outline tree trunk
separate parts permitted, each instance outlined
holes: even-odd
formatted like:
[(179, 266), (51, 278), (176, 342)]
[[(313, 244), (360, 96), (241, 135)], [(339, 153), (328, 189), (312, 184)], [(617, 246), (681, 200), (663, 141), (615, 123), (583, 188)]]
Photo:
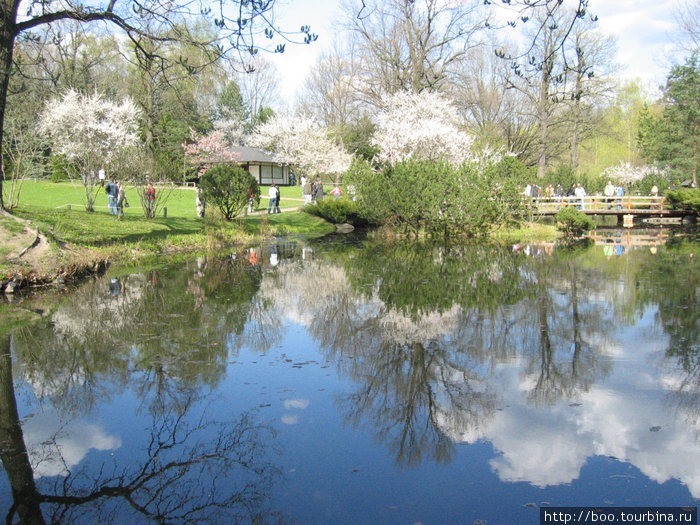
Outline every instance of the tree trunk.
[(571, 167), (573, 172), (576, 173), (578, 166), (578, 158), (579, 136), (581, 121), (581, 103), (580, 98), (582, 90), (581, 83), (581, 76), (577, 75), (575, 87), (575, 95), (573, 113), (573, 125), (571, 141)]
[(547, 152), (547, 139), (549, 119), (548, 111), (549, 95), (548, 91), (549, 81), (546, 77), (546, 73), (543, 71), (543, 78), (540, 86), (539, 105), (538, 115), (539, 125), (538, 154), (538, 166), (537, 175), (540, 179), (544, 178), (546, 174)]
[(10, 335), (0, 336), (0, 458), (10, 483), (14, 503), (11, 511), (11, 515), (15, 513), (19, 516), (20, 523), (32, 525), (45, 523), (40, 508), (41, 497), (37, 491), (19, 419), (12, 376), (12, 366), (10, 344)]
[(550, 88), (552, 81), (553, 58), (552, 57), (552, 36), (549, 28), (543, 29), (543, 47), (545, 59), (542, 65), (541, 83), (539, 87), (538, 106), (539, 133), (538, 150), (538, 165), (537, 176), (541, 179), (546, 176), (547, 159), (548, 137), (551, 111), (553, 102), (550, 99)]
[(698, 143), (697, 139), (698, 133), (698, 129), (699, 125), (696, 120), (694, 127), (693, 153), (693, 164), (692, 173), (693, 187), (698, 189), (697, 180), (697, 176), (698, 154)]
[(19, 6), (19, 0), (0, 0), (0, 211), (5, 209), (3, 194), (3, 184), (5, 180), (4, 166), (2, 161), (4, 120), (7, 98), (8, 87), (12, 64), (13, 48), (16, 35), (16, 26), (17, 10)]

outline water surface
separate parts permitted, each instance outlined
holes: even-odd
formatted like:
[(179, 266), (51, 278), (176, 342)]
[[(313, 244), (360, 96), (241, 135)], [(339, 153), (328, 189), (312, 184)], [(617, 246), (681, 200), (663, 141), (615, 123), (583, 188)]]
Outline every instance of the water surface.
[(288, 240), (219, 258), (202, 258), (140, 273), (113, 273), (62, 293), (27, 298), (14, 307), (32, 312), (38, 320), (3, 339), (4, 362), (0, 376), (2, 458), (5, 475), (0, 483), (0, 508), (41, 522), (80, 523), (452, 523), (538, 523), (540, 506), (697, 506), (700, 495), (700, 383), (697, 244), (655, 242), (656, 234), (633, 240), (617, 232), (577, 246), (433, 246), (404, 243), (384, 244), (353, 237), (331, 237), (317, 241)]

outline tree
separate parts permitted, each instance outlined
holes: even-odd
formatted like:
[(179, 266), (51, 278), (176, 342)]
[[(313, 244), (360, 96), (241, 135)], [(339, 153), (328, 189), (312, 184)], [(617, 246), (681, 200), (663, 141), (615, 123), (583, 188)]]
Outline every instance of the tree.
[(573, 170), (578, 164), (579, 144), (589, 130), (584, 124), (586, 120), (582, 115), (590, 115), (592, 106), (610, 90), (603, 82), (604, 75), (609, 68), (612, 44), (608, 38), (595, 32), (595, 19), (590, 19), (558, 6), (554, 9), (550, 2), (525, 2), (539, 5), (538, 9), (528, 11), (527, 20), (531, 18), (535, 25), (527, 25), (526, 50), (521, 54), (521, 58), (527, 57), (526, 63), (511, 62), (514, 75), (508, 78), (509, 85), (518, 90), (530, 101), (531, 115), (537, 122), (536, 164), (538, 177), (543, 178), (552, 161), (568, 150)]
[(6, 135), (4, 153), (9, 166), (10, 179), (9, 190), (6, 186), (6, 199), (5, 204), (8, 209), (15, 208), (19, 203), (23, 181), (28, 177), (40, 175), (43, 168), (41, 163), (42, 157), (47, 147), (46, 141), (38, 129), (38, 111), (26, 111), (30, 103), (33, 109), (40, 107), (35, 98), (30, 96), (25, 99), (28, 105), (23, 108), (12, 106), (8, 112), (8, 124), (6, 128)]
[(41, 119), (40, 126), (42, 130), (51, 140), (54, 152), (63, 155), (70, 161), (78, 164), (86, 198), (86, 211), (93, 212), (99, 170), (106, 168), (114, 157), (122, 150), (137, 143), (137, 120), (139, 113), (130, 98), (119, 104), (108, 101), (100, 94), (84, 96), (70, 90), (59, 100), (55, 100), (47, 105)]
[(43, 32), (37, 32), (19, 40), (16, 44), (13, 58), (15, 67), (9, 93), (16, 95), (19, 81), (24, 89), (31, 89), (35, 86), (46, 94), (46, 98), (69, 89), (73, 89), (82, 92), (98, 91), (107, 93), (111, 96), (123, 95), (124, 78), (121, 68), (123, 64), (119, 51), (119, 44), (115, 36), (92, 31), (73, 20), (65, 20), (48, 25)]
[(361, 106), (358, 84), (360, 80), (358, 73), (358, 61), (344, 55), (343, 51), (338, 50), (319, 58), (307, 78), (303, 93), (299, 100), (300, 111), (312, 115), (325, 126), (338, 127), (346, 126), (359, 116)]
[(256, 128), (249, 140), (250, 145), (264, 149), (277, 155), (281, 161), (298, 166), (302, 170), (312, 175), (331, 174), (338, 180), (349, 167), (352, 156), (346, 152), (330, 138), (329, 131), (312, 118), (298, 117), (293, 118), (280, 115), (276, 115)]
[(243, 210), (248, 205), (250, 197), (258, 204), (261, 196), (258, 184), (255, 178), (240, 166), (227, 164), (218, 164), (205, 172), (200, 179), (200, 186), (205, 200), (218, 208), (226, 220), (230, 220)]
[(400, 92), (393, 95), (386, 95), (382, 100), (382, 110), (375, 118), (376, 129), (371, 144), (379, 149), (378, 160), (389, 165), (395, 165), (399, 162), (410, 160), (443, 160), (455, 166), (459, 165), (468, 160), (476, 160), (473, 144), (474, 138), (463, 130), (463, 125), (456, 116), (458, 113), (447, 98), (435, 92), (424, 91), (420, 93)]
[(201, 137), (197, 134), (195, 130), (190, 130), (190, 142), (183, 144), (186, 157), (188, 157), (195, 163), (201, 166), (211, 165), (215, 163), (228, 163), (237, 161), (239, 154), (232, 151), (227, 142), (224, 130), (216, 130), (205, 136)]
[(700, 124), (700, 56), (694, 53), (684, 64), (673, 67), (668, 77), (664, 92), (664, 109), (662, 117), (655, 117), (650, 114), (641, 119), (639, 141), (645, 156), (651, 160), (659, 161), (671, 168), (672, 174), (681, 179), (690, 176), (694, 187), (697, 187), (697, 172), (700, 161), (698, 147)]
[(479, 1), (427, 0), (406, 1), (402, 0), (377, 1), (373, 0), (351, 3), (348, 19), (348, 27), (356, 37), (356, 57), (362, 82), (356, 84), (368, 102), (378, 103), (384, 92), (394, 93), (401, 90), (417, 92), (424, 90), (439, 90), (450, 76), (450, 71), (465, 55), (468, 49), (478, 44), (477, 34), (485, 27)]
[[(520, 69), (523, 63), (540, 68), (548, 67), (548, 63), (557, 64), (557, 69), (549, 70), (556, 75), (566, 74), (570, 68), (569, 58), (564, 46), (574, 30), (584, 20), (597, 21), (597, 17), (589, 11), (590, 0), (575, 0), (573, 9), (569, 9), (563, 0), (484, 0), (484, 4), (489, 5), (506, 10), (510, 16), (505, 25), (515, 28), (519, 25), (527, 27), (528, 39), (525, 51), (518, 54), (511, 54), (503, 50), (496, 52), (500, 57), (509, 60), (516, 71)], [(561, 34), (561, 38), (548, 48), (547, 53), (542, 54), (538, 47), (538, 40), (548, 31), (556, 31)]]
[(680, 3), (674, 11), (674, 16), (681, 31), (680, 45), (691, 54), (700, 51), (700, 4), (695, 0), (688, 0)]
[(532, 151), (535, 138), (536, 120), (527, 112), (528, 100), (519, 90), (509, 88), (508, 78), (513, 75), (508, 63), (497, 57), (493, 51), (497, 43), (490, 45), (470, 50), (466, 60), (462, 61), (456, 71), (454, 83), (450, 90), (456, 107), (475, 134), (477, 142), (483, 142), (516, 154), (521, 159), (534, 159)]
[[(256, 53), (255, 38), (266, 37), (273, 40), (276, 34), (286, 42), (300, 39), (307, 44), (317, 39), (308, 26), (303, 26), (300, 32), (293, 35), (283, 32), (271, 22), (275, 0), (256, 1), (232, 0), (231, 5), (225, 5), (225, 0), (220, 0), (212, 5), (184, 0), (169, 2), (150, 0), (134, 4), (126, 0), (112, 0), (107, 3), (91, 1), (75, 3), (34, 0), (24, 3), (19, 0), (0, 0), (0, 150), (2, 145), (2, 133), (7, 101), (8, 86), (13, 64), (13, 54), (15, 41), (33, 29), (63, 20), (74, 20), (81, 23), (101, 23), (124, 34), (134, 45), (139, 46), (141, 37), (153, 37), (160, 41), (182, 41), (208, 50), (206, 62), (191, 63), (184, 57), (175, 58), (193, 72), (204, 67), (227, 53), (237, 52), (242, 56)], [(207, 36), (190, 34), (182, 21), (196, 19), (210, 21), (218, 28), (217, 34)], [(0, 209), (4, 208), (2, 197), (2, 184), (5, 178), (4, 171), (0, 165)], [(278, 43), (274, 50), (284, 52), (284, 43)], [(153, 35), (153, 28), (159, 32)], [(165, 62), (168, 57), (160, 57)]]
[(561, 49), (568, 33), (556, 23), (546, 24), (546, 20), (551, 17), (549, 10), (541, 8), (532, 13), (538, 24), (529, 28), (534, 32), (528, 35), (529, 49), (524, 53), (532, 58), (526, 66), (515, 67), (516, 76), (510, 79), (511, 86), (519, 90), (529, 99), (533, 114), (538, 126), (536, 154), (537, 174), (539, 178), (544, 178), (549, 158), (553, 153), (553, 143), (549, 141), (559, 124), (556, 120), (560, 107), (557, 103), (563, 98), (565, 77), (558, 73), (558, 57), (557, 50)]
[(248, 113), (248, 118), (246, 122), (245, 131), (249, 133), (256, 126), (264, 121), (266, 117), (266, 112), (271, 111), (269, 106), (275, 102), (278, 97), (279, 74), (274, 64), (259, 55), (255, 55), (251, 61), (249, 70), (243, 73), (237, 73), (236, 77), (240, 92), (242, 102)]
[(611, 37), (597, 33), (594, 21), (586, 20), (575, 27), (572, 31), (571, 46), (566, 47), (564, 51), (572, 56), (567, 58), (572, 75), (569, 88), (570, 95), (567, 103), (569, 107), (568, 124), (570, 140), (570, 150), (571, 168), (574, 172), (578, 169), (579, 161), (579, 148), (581, 141), (591, 134), (595, 121), (593, 109), (599, 101), (607, 97), (611, 87), (610, 82), (606, 77), (610, 70), (614, 48), (614, 42)]

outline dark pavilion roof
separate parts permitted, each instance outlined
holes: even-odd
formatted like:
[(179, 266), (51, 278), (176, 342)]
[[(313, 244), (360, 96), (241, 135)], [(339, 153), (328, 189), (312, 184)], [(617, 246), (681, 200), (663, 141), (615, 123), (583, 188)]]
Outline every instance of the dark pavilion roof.
[(240, 146), (235, 146), (230, 149), (235, 153), (239, 153), (240, 154), (236, 161), (239, 163), (243, 163), (258, 162), (262, 163), (285, 164), (279, 160), (279, 159), (263, 150), (256, 148)]

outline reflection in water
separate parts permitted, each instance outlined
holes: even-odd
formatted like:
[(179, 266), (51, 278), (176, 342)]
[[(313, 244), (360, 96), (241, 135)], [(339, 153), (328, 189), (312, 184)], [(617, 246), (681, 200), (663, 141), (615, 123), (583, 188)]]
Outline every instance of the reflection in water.
[[(2, 459), (12, 487), (16, 514), (43, 520), (38, 505), (60, 519), (130, 512), (173, 520), (217, 514), (220, 503), (251, 516), (260, 513), (278, 471), (264, 458), (273, 431), (239, 405), (240, 416), (211, 420), (206, 391), (236, 403), (236, 393), (220, 389), (241, 351), (274, 355), (281, 346), (292, 357), (296, 349), (283, 338), (289, 326), (303, 327), (322, 357), (347, 384), (334, 390), (335, 406), (345, 424), (383, 444), (400, 467), (419, 468), (428, 461), (451, 464), (463, 444), (487, 441), (498, 452), (488, 463), (502, 481), (523, 481), (541, 487), (573, 482), (591, 456), (611, 456), (633, 464), (652, 480), (680, 479), (697, 499), (700, 494), (700, 476), (693, 467), (700, 463), (700, 364), (698, 345), (698, 269), (691, 244), (654, 248), (626, 246), (632, 255), (610, 258), (605, 245), (496, 247), (477, 245), (451, 247), (363, 242), (353, 246), (323, 240), (307, 245), (294, 241), (250, 249), (225, 258), (200, 258), (181, 267), (91, 281), (42, 311), (51, 312), (40, 321), (13, 334), (3, 353), (10, 371), (12, 353), (19, 392), (54, 411), (19, 420), (11, 376), (3, 376)], [(135, 396), (128, 409), (148, 423), (144, 451), (120, 465), (126, 439), (90, 420), (91, 413), (106, 404), (123, 401), (125, 391)], [(113, 465), (97, 467), (87, 460), (90, 450), (116, 454)], [(284, 409), (314, 407), (307, 397), (285, 398)], [(286, 427), (300, 427), (299, 414), (283, 414), (279, 418)]]
[[(271, 487), (278, 475), (277, 469), (267, 459), (267, 443), (275, 434), (271, 428), (258, 422), (254, 412), (245, 412), (235, 419), (220, 421), (202, 411), (210, 402), (195, 390), (171, 384), (159, 390), (145, 415), (138, 412), (133, 416), (146, 421), (145, 439), (136, 450), (124, 451), (136, 459), (123, 463), (116, 460), (78, 466), (89, 449), (120, 449), (121, 443), (118, 438), (104, 434), (100, 429), (76, 420), (61, 421), (40, 415), (21, 424), (16, 411), (4, 410), (0, 429), (1, 457), (12, 488), (14, 504), (7, 513), (6, 522), (11, 524), (16, 516), (22, 523), (110, 522), (113, 518), (140, 520), (146, 518), (159, 522), (198, 523), (208, 521), (254, 520), (271, 515), (264, 510)], [(15, 394), (12, 382), (6, 373), (0, 376), (3, 407), (14, 402)], [(152, 391), (144, 385), (155, 379), (147, 374), (133, 374), (129, 380), (142, 383), (138, 391)], [(3, 352), (5, 363), (2, 371), (11, 370), (10, 347)], [(174, 378), (159, 376), (157, 382), (174, 383)]]

